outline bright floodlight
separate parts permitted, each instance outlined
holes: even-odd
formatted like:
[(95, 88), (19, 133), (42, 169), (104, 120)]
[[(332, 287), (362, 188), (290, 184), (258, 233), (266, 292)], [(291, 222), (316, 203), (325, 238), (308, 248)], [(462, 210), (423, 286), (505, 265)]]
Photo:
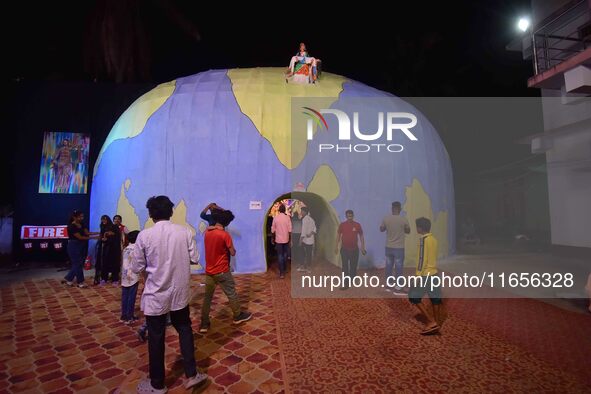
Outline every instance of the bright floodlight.
[(528, 18), (520, 18), (518, 22), (518, 28), (523, 32), (527, 31), (530, 25), (530, 22)]

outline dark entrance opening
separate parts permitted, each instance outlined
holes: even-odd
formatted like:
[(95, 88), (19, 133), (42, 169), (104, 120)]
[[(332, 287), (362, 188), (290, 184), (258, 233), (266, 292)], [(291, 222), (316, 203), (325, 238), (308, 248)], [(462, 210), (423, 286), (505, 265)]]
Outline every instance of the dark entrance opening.
[[(322, 259), (337, 265), (337, 257), (334, 253), (336, 234), (339, 223), (336, 213), (330, 204), (322, 197), (314, 193), (304, 192), (292, 192), (278, 196), (265, 213), (266, 217), (264, 223), (264, 246), (266, 253), (266, 257), (267, 269), (272, 268), (277, 270), (277, 255), (274, 246), (271, 242), (271, 231), (272, 221), (280, 203), (287, 204), (288, 212), (291, 215), (295, 214), (297, 219), (300, 206), (306, 206), (309, 210), (311, 217), (315, 220), (317, 231), (315, 242), (314, 259)], [(296, 245), (296, 250), (291, 250), (291, 254), (294, 259), (302, 255), (297, 251), (297, 243), (300, 241), (295, 239), (293, 241)], [(297, 225), (292, 218), (292, 224), (297, 229)]]

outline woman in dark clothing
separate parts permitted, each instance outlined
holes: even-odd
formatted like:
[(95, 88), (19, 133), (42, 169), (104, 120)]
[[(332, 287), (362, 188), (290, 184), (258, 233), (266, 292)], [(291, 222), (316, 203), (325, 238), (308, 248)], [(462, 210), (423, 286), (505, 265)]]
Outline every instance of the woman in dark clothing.
[(84, 213), (78, 210), (74, 210), (68, 223), (68, 241), (67, 250), (71, 265), (71, 269), (62, 281), (62, 283), (68, 286), (73, 286), (75, 277), (77, 280), (77, 286), (81, 288), (86, 288), (87, 286), (84, 282), (83, 266), (87, 250), (87, 244), (89, 239), (96, 238), (97, 233), (90, 233), (83, 225)]
[(100, 259), (101, 257), (101, 280), (100, 284), (103, 285), (109, 280), (109, 273), (111, 273), (111, 280), (114, 285), (117, 285), (119, 281), (121, 254), (121, 234), (119, 228), (113, 223), (108, 215), (103, 215), (101, 218), (100, 232), (101, 246)]

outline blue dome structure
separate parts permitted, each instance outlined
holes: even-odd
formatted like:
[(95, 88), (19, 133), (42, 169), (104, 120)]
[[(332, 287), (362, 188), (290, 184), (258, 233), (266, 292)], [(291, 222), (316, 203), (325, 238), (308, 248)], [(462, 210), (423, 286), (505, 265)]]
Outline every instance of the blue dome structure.
[[(265, 272), (267, 268), (265, 242), (268, 211), (274, 202), (293, 193), (307, 205), (318, 226), (318, 254), (335, 264), (339, 264), (334, 248), (336, 228), (346, 209), (353, 209), (357, 220), (363, 225), (368, 253), (360, 263), (367, 266), (383, 266), (385, 235), (378, 230), (383, 216), (389, 212), (391, 201), (400, 201), (413, 230), (406, 242), (408, 264), (412, 264), (416, 254), (417, 235), (414, 229), (414, 219), (423, 216), (432, 219), (432, 231), (439, 241), (439, 256), (444, 257), (454, 252), (455, 236), (453, 179), (449, 156), (437, 132), (424, 116), (403, 100), (347, 78), (324, 72), (317, 84), (299, 85), (286, 83), (281, 68), (211, 70), (160, 85), (134, 102), (117, 121), (103, 146), (95, 165), (92, 185), (90, 219), (92, 224), (98, 223), (102, 214), (120, 214), (130, 229), (142, 229), (152, 224), (144, 203), (153, 195), (168, 195), (175, 204), (172, 221), (190, 226), (194, 231), (203, 257), (203, 243), (200, 237), (206, 226), (198, 215), (210, 201), (233, 211), (236, 218), (228, 228), (233, 237), (237, 252), (233, 267), (237, 273)], [(323, 108), (353, 114), (357, 105), (369, 107), (378, 112), (413, 113), (417, 121), (412, 130), (415, 142), (398, 129), (387, 142), (405, 148), (400, 152), (390, 152), (383, 145), (378, 152), (368, 141), (357, 141), (361, 151), (349, 155), (343, 151), (316, 149), (320, 144), (333, 145), (340, 126), (336, 117), (319, 110)], [(299, 111), (299, 104), (309, 99), (323, 119), (309, 111)], [(313, 141), (306, 140), (305, 126), (312, 123), (314, 128)], [(372, 152), (363, 152), (365, 145), (371, 146)], [(375, 130), (376, 119), (369, 121)]]

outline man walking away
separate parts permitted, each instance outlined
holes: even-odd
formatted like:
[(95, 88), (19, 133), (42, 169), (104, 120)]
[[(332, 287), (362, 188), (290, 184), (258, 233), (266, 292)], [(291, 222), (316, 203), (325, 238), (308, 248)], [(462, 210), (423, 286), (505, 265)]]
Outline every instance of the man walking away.
[(188, 227), (171, 223), (170, 219), (173, 213), (173, 204), (167, 196), (159, 196), (148, 199), (146, 206), (154, 223), (153, 227), (141, 231), (137, 238), (131, 270), (136, 273), (146, 272), (145, 286), (141, 299), (141, 308), (145, 314), (148, 328), (149, 378), (138, 382), (138, 393), (166, 393), (165, 380), (165, 345), (166, 315), (170, 313), (171, 322), (178, 333), (185, 374), (187, 378), (185, 386), (188, 389), (206, 380), (207, 375), (198, 371), (196, 367), (194, 341), (188, 304), (190, 297), (190, 263), (197, 263), (200, 257), (192, 234)]
[(280, 204), (279, 208), (279, 212), (273, 219), (271, 230), (278, 255), (279, 271), (279, 275), (282, 280), (285, 277), (288, 253), (291, 239), (290, 239), (292, 228), (291, 218), (286, 213), (286, 208), (284, 204)]

